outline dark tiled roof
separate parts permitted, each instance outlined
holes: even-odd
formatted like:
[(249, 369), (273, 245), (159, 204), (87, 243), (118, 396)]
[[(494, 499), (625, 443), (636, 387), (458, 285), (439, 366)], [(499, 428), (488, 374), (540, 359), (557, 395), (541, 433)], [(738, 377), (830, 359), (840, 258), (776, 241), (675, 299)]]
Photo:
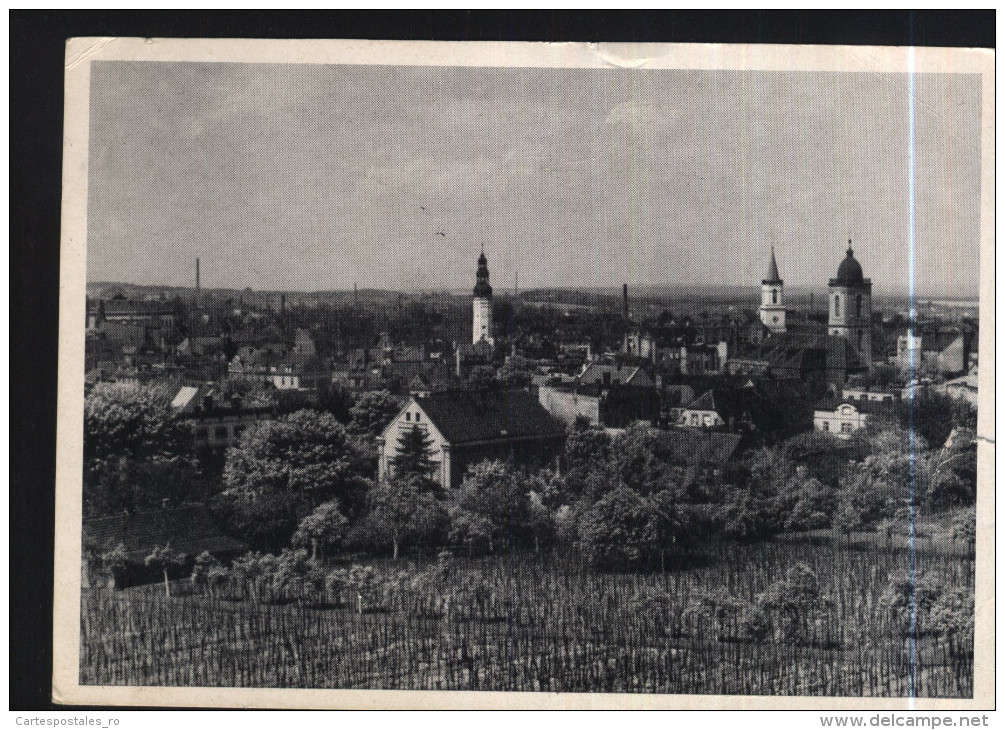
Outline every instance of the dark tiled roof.
[(536, 436), (561, 436), (564, 432), (563, 426), (551, 416), (529, 392), (521, 390), (502, 390), (498, 391), (447, 391), (416, 399), (431, 421), (451, 445), (505, 439), (515, 439)]
[(825, 353), (827, 371), (855, 371), (863, 368), (853, 347), (846, 338), (814, 333), (788, 332), (784, 333), (773, 333), (758, 345), (745, 348), (733, 359), (765, 361), (775, 368), (798, 369), (803, 366), (812, 367), (812, 361), (808, 359), (811, 352)]
[(580, 384), (585, 385), (603, 384), (603, 377), (604, 373), (610, 373), (612, 381), (617, 380), (620, 384), (629, 385), (633, 384), (652, 385), (652, 379), (639, 367), (635, 365), (629, 365), (594, 362), (587, 366), (579, 377)]
[(207, 508), (202, 505), (186, 506), (99, 518), (85, 519), (83, 523), (83, 542), (85, 546), (100, 550), (110, 549), (121, 543), (132, 560), (142, 560), (155, 546), (163, 546), (169, 543), (172, 547), (193, 557), (204, 551), (215, 553), (238, 553), (247, 549), (244, 544), (223, 534), (214, 522)]

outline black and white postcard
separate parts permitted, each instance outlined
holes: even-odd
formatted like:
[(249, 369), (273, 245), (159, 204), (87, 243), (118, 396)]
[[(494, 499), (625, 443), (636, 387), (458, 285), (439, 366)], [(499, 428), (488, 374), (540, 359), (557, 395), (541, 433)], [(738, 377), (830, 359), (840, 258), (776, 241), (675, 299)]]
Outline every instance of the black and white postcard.
[(61, 272), (54, 698), (63, 704), (310, 707), (969, 709), (994, 704), (994, 51), (853, 47), (112, 39), (87, 38), (68, 42)]

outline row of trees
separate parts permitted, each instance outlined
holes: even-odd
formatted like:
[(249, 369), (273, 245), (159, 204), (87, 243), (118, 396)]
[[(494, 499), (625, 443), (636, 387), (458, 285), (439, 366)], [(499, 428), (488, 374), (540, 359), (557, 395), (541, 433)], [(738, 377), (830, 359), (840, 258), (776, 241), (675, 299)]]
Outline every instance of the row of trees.
[[(976, 450), (971, 446), (952, 453), (929, 447), (920, 427), (912, 434), (899, 424), (899, 413), (844, 442), (824, 433), (805, 432), (713, 469), (699, 467), (675, 454), (669, 434), (637, 426), (615, 436), (599, 429), (576, 428), (567, 439), (561, 473), (523, 471), (503, 462), (485, 462), (472, 468), (459, 488), (447, 494), (434, 479), (429, 440), (421, 430), (406, 431), (398, 445), (392, 478), (377, 482), (374, 437), (398, 409), (399, 403), (387, 394), (362, 395), (348, 410), (348, 424), (326, 412), (304, 409), (249, 429), (228, 453), (222, 481), (210, 503), (226, 530), (260, 551), (277, 552), (292, 545), (320, 560), (345, 551), (368, 551), (397, 557), (403, 548), (434, 549), (450, 544), (472, 554), (522, 547), (540, 549), (558, 541), (573, 546), (594, 566), (657, 566), (682, 557), (713, 536), (744, 541), (764, 540), (782, 531), (833, 528), (839, 533), (878, 528), (891, 535), (915, 512), (973, 505), (976, 485)], [(89, 396), (85, 411), (85, 496), (91, 514), (142, 506), (167, 494), (173, 502), (210, 496), (189, 450), (188, 433), (171, 417), (163, 394), (108, 389)], [(927, 405), (908, 414), (915, 424), (924, 424)], [(947, 419), (951, 424), (972, 414), (961, 412)], [(933, 439), (943, 436), (930, 418)], [(955, 531), (967, 541), (965, 526)]]
[(435, 549), (450, 544), (472, 555), (514, 548), (541, 548), (557, 542), (575, 546), (591, 564), (601, 567), (656, 567), (681, 558), (714, 536), (748, 542), (769, 538), (779, 532), (831, 528), (838, 534), (877, 528), (891, 535), (915, 512), (971, 505), (975, 495), (974, 452), (947, 461), (942, 450), (931, 450), (894, 424), (878, 424), (847, 443), (823, 433), (809, 432), (752, 452), (718, 469), (703, 469), (679, 459), (667, 433), (636, 426), (616, 435), (589, 427), (575, 430), (567, 439), (562, 473), (524, 471), (503, 462), (482, 462), (471, 469), (458, 489), (448, 495), (433, 478), (428, 438), (417, 428), (402, 434), (391, 478), (376, 483), (349, 432), (327, 415), (304, 411), (248, 433), (241, 445), (231, 451), (225, 475), (227, 487), (215, 506), (232, 531), (259, 549), (276, 550), (291, 545), (322, 557), (341, 551), (369, 551), (397, 557), (403, 548)]

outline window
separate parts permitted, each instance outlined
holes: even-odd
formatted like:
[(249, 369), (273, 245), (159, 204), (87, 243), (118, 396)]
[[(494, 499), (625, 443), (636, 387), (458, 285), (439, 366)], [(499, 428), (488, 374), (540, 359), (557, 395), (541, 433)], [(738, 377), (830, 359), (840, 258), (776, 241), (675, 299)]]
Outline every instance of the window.
[(834, 301), (834, 317), (840, 317), (840, 296), (835, 294)]
[(214, 433), (217, 438), (227, 438), (228, 434), (228, 430), (227, 426), (217, 426)]
[(841, 433), (851, 433), (853, 429), (851, 423), (841, 423)]
[(406, 412), (405, 415), (406, 421), (411, 421), (411, 414), (410, 412)]
[(421, 420), (421, 413), (417, 412), (415, 414), (415, 421), (418, 422)]
[(777, 297), (778, 293), (776, 289), (772, 289), (772, 304), (777, 304)]
[(244, 432), (246, 427), (243, 425), (236, 425), (233, 429), (233, 434), (236, 440), (239, 436)]
[(198, 428), (196, 431), (196, 439), (201, 442), (206, 442), (208, 439), (208, 428)]
[(856, 316), (861, 318), (863, 310), (862, 306), (863, 302), (863, 298), (860, 294), (856, 298)]
[(825, 432), (829, 432), (829, 422), (827, 421), (822, 421), (822, 430)]
[(864, 334), (862, 330), (858, 330), (857, 334), (858, 346), (859, 351), (861, 351), (863, 346), (863, 340)]

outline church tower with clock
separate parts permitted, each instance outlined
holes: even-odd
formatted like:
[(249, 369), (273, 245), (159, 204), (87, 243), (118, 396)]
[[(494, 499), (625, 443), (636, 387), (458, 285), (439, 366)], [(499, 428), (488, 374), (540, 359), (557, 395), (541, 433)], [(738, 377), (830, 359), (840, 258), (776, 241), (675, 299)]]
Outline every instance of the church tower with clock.
[(483, 249), (478, 259), (478, 265), (476, 275), (476, 284), (473, 291), (473, 324), (472, 343), (476, 344), (483, 339), (490, 345), (494, 345), (494, 339), (492, 335), (492, 288), (489, 282), (489, 271), (485, 254)]

